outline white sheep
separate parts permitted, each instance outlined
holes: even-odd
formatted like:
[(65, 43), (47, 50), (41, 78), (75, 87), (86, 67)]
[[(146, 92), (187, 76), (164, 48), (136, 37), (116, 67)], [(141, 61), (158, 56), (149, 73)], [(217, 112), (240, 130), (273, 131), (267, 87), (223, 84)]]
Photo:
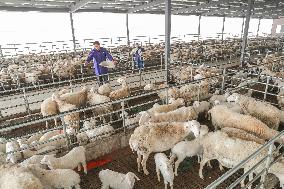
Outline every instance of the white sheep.
[(130, 89), (127, 84), (126, 81), (126, 77), (122, 77), (117, 79), (117, 82), (121, 84), (121, 88), (118, 89), (113, 91), (109, 94), (110, 99), (112, 100), (116, 100), (128, 97), (130, 96)]
[[(15, 164), (16, 163), (23, 158), (22, 157), (20, 150), (20, 147), (17, 141), (11, 141), (6, 143), (6, 150), (7, 156), (6, 160), (7, 162), (10, 161), (10, 162)], [(18, 151), (18, 152), (14, 152), (14, 151)]]
[(110, 92), (111, 94), (112, 89), (109, 83), (108, 83), (101, 85), (98, 89), (98, 94), (106, 96), (109, 96)]
[(84, 172), (86, 174), (87, 174), (86, 159), (85, 153), (85, 149), (83, 146), (79, 146), (72, 149), (69, 153), (62, 157), (58, 158), (57, 158), (53, 155), (45, 155), (43, 159), (41, 160), (41, 164), (46, 164), (51, 169), (73, 169), (77, 167), (78, 167), (78, 171), (81, 171), (81, 166), (83, 166)]
[(84, 120), (83, 127), (83, 129), (92, 129), (96, 128), (97, 124), (97, 123), (96, 119), (92, 117), (93, 118), (91, 118), (88, 120)]
[[(80, 116), (78, 112), (73, 112), (75, 113), (69, 113), (63, 117), (63, 120), (67, 126), (68, 127), (74, 128), (75, 130), (79, 130), (80, 126), (79, 124), (80, 120)], [(70, 111), (76, 109), (76, 105), (68, 103), (68, 102), (62, 99), (59, 95), (53, 94), (52, 96), (52, 100), (56, 102), (58, 106), (59, 111), (61, 112), (65, 112)]]
[(87, 101), (88, 90), (86, 86), (84, 86), (80, 91), (68, 93), (63, 93), (65, 94), (60, 95), (60, 98), (64, 101), (69, 104), (75, 105), (77, 107), (75, 108), (84, 107), (86, 105)]
[(194, 108), (192, 107), (183, 107), (176, 109), (176, 110), (164, 113), (150, 113), (146, 111), (145, 111), (141, 113), (141, 117), (139, 121), (139, 125), (142, 125), (148, 122), (154, 122), (152, 123), (163, 122), (183, 122), (192, 120), (197, 119), (198, 115)]
[(160, 171), (164, 179), (165, 189), (167, 189), (167, 184), (169, 183), (171, 189), (173, 189), (174, 175), (173, 169), (172, 165), (170, 161), (165, 154), (161, 153), (158, 153), (154, 155), (155, 163), (156, 167), (156, 171), (159, 183), (160, 181)]
[[(166, 100), (168, 94), (168, 98), (173, 98), (175, 99), (179, 97), (179, 89), (175, 87), (172, 87), (164, 90), (162, 90), (157, 92), (158, 95), (160, 99), (164, 101), (165, 100)], [(161, 85), (153, 84), (147, 84), (144, 88), (145, 91), (149, 91), (163, 89), (169, 87), (165, 84), (159, 84)]]
[(216, 94), (212, 96), (209, 100), (210, 104), (213, 105), (214, 105), (214, 103), (216, 100), (220, 102), (221, 104), (227, 101), (227, 97), (229, 97), (229, 93), (225, 93), (224, 95), (216, 95)]
[(179, 90), (179, 97), (183, 98), (186, 102), (190, 102), (195, 100), (204, 99), (202, 98), (207, 98), (209, 94), (209, 83), (207, 80), (203, 80), (199, 83), (192, 83), (182, 86)]
[(237, 113), (242, 114), (243, 114), (243, 111), (241, 107), (237, 104), (230, 102), (220, 102), (219, 100), (215, 100), (214, 105), (214, 106), (219, 105), (224, 105), (231, 110)]
[[(228, 168), (232, 168), (239, 164), (243, 160), (256, 151), (261, 145), (254, 142), (237, 139), (232, 139), (226, 134), (217, 130), (216, 132), (211, 132), (204, 136), (200, 142), (203, 148), (203, 156), (202, 160), (200, 164), (199, 174), (200, 178), (204, 179), (203, 174), (203, 168), (205, 164), (211, 160), (216, 159), (218, 160), (220, 169), (223, 170), (223, 166)], [(267, 155), (267, 150), (263, 150), (260, 154), (250, 161), (243, 166), (244, 171), (246, 172), (250, 169), (263, 158)], [(262, 166), (259, 166), (254, 172), (257, 173)], [(251, 180), (253, 175), (253, 171), (249, 176), (249, 180)], [(244, 179), (241, 183), (242, 188), (244, 185)]]
[[(56, 102), (52, 100), (52, 97), (45, 99), (41, 104), (41, 108), (40, 106), (42, 116), (50, 116), (58, 114), (59, 112), (58, 106)], [(67, 93), (69, 92), (65, 89), (61, 90), (58, 94), (59, 95), (61, 95)], [(57, 120), (58, 119), (54, 118), (55, 126), (57, 126)], [(46, 128), (48, 128), (48, 121), (46, 121)], [(32, 140), (31, 142), (33, 142)]]
[(40, 140), (40, 138), (44, 135), (41, 133), (35, 133), (27, 139), (27, 144), (31, 144), (32, 142)]
[(195, 100), (192, 106), (195, 110), (198, 115), (201, 115), (199, 114), (204, 113), (205, 117), (206, 119), (207, 117), (207, 115), (210, 108), (210, 103), (206, 101), (200, 101), (202, 102), (196, 101)]
[(20, 165), (24, 167), (26, 167), (30, 165), (37, 165), (43, 168), (47, 168), (47, 166), (45, 165), (40, 164), (41, 161), (44, 157), (44, 155), (34, 155), (29, 158), (23, 161), (18, 165)]
[(200, 143), (200, 140), (202, 140), (202, 137), (206, 135), (209, 131), (208, 127), (205, 125), (201, 125), (200, 131), (200, 135), (198, 137), (191, 141), (182, 141), (178, 143), (171, 149), (171, 154), (170, 161), (172, 164), (177, 157), (177, 161), (175, 163), (175, 175), (178, 176), (178, 175), (177, 171), (180, 163), (187, 157), (192, 157), (196, 155), (198, 156), (198, 162), (201, 162), (203, 151), (203, 149)]
[(47, 141), (48, 140), (54, 136), (61, 134), (61, 130), (51, 130), (53, 131), (49, 131), (45, 133), (40, 137), (38, 141), (41, 142)]
[[(124, 111), (125, 125), (125, 126), (129, 128), (133, 128), (137, 126), (141, 117), (141, 114), (139, 113), (136, 115), (131, 117), (126, 111)], [(121, 117), (124, 115), (120, 114), (120, 118)]]
[(45, 189), (49, 189), (58, 188), (69, 189), (75, 187), (75, 189), (80, 189), (80, 184), (81, 178), (80, 180), (80, 175), (74, 171), (70, 169), (62, 169), (50, 170), (46, 170), (41, 168), (36, 165), (31, 165), (27, 168), (38, 178), (39, 178), (43, 185), (44, 185)]
[(88, 104), (93, 106), (96, 105), (93, 110), (93, 112), (95, 116), (100, 116), (101, 114), (104, 122), (105, 124), (106, 122), (106, 120), (104, 114), (109, 114), (111, 121), (111, 115), (110, 113), (113, 111), (113, 105), (111, 103), (107, 103), (111, 101), (110, 97), (99, 94), (95, 92), (93, 88), (92, 87), (88, 94), (87, 98), (88, 100)]
[(99, 172), (99, 177), (102, 183), (102, 189), (109, 189), (110, 187), (116, 189), (133, 189), (135, 182), (135, 180), (140, 180), (134, 173), (130, 172), (129, 172), (126, 174), (124, 174), (112, 171), (112, 170), (107, 169)]
[(131, 136), (129, 140), (129, 144), (132, 151), (136, 151), (138, 156), (137, 161), (138, 167), (138, 171), (140, 171), (141, 159), (143, 155), (143, 158), (142, 164), (144, 173), (147, 175), (149, 174), (146, 167), (146, 163), (150, 153), (155, 152), (162, 152), (170, 149), (177, 143), (181, 141), (187, 137), (192, 131), (196, 137), (199, 135), (200, 125), (197, 121), (193, 120), (188, 122), (181, 122), (161, 123), (142, 125), (136, 128)]
[(212, 123), (215, 128), (216, 131), (218, 128), (231, 127), (243, 130), (253, 134), (260, 138), (265, 140), (269, 140), (278, 134), (279, 132), (272, 129), (259, 120), (251, 116), (237, 113), (231, 110), (224, 105), (219, 105), (215, 106), (208, 112), (211, 116)]
[(180, 98), (175, 100), (176, 99), (171, 98), (170, 100), (169, 98), (169, 104), (164, 105), (154, 104), (152, 108), (148, 110), (148, 112), (163, 113), (165, 113), (175, 110), (180, 107), (185, 105), (184, 99)]
[(82, 143), (83, 144), (87, 142), (92, 139), (96, 139), (96, 137), (103, 135), (107, 137), (108, 135), (109, 137), (114, 130), (115, 129), (111, 126), (109, 125), (105, 125), (96, 128), (87, 130), (77, 134), (77, 139), (80, 144)]
[(266, 102), (264, 102), (258, 101), (250, 97), (249, 97), (235, 93), (234, 93), (228, 97), (227, 101), (231, 102), (235, 102), (240, 105), (244, 113), (252, 116), (255, 117), (260, 120), (271, 128), (277, 130), (278, 130), (279, 125), (280, 121), (284, 121), (284, 113), (278, 109), (274, 106)]

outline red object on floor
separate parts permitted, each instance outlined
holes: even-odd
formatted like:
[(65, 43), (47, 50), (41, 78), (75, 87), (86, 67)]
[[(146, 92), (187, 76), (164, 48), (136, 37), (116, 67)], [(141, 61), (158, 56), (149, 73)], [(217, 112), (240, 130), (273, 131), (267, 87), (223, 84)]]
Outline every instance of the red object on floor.
[(100, 167), (112, 161), (112, 159), (108, 158), (106, 159), (95, 161), (91, 161), (87, 163), (87, 170), (90, 170), (95, 168)]

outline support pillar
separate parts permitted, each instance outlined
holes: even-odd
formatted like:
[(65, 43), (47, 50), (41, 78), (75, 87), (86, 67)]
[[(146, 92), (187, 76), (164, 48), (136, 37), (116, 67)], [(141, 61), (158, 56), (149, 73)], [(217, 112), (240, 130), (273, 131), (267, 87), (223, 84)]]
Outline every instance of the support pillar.
[(259, 18), (258, 26), (257, 31), (257, 36), (256, 34), (257, 38), (259, 36), (259, 32), (260, 28), (261, 18)]
[(244, 27), (245, 17), (243, 17), (242, 23), (241, 36), (240, 38), (242, 39), (243, 37)]
[(249, 26), (251, 13), (252, 8), (253, 4), (252, 5), (252, 0), (248, 0), (248, 4), (246, 14), (245, 26), (244, 30), (244, 34), (242, 42), (241, 52), (240, 65), (242, 67), (244, 63), (246, 47), (247, 47), (247, 42)]
[(224, 31), (225, 27), (224, 29), (225, 25), (225, 14), (223, 18), (222, 32), (222, 42), (223, 44), (224, 36)]
[(71, 25), (72, 37), (73, 47), (73, 51), (76, 52), (76, 42), (74, 28), (73, 15), (74, 14), (70, 12), (70, 21)]
[[(169, 82), (169, 73), (170, 55), (170, 50), (171, 46), (170, 45), (171, 27), (171, 0), (165, 0), (165, 61), (166, 79), (166, 84), (170, 83)], [(168, 102), (168, 89), (167, 91), (167, 104)]]
[(199, 15), (198, 29), (198, 42), (200, 40), (201, 28), (201, 15)]
[(126, 14), (126, 24), (127, 38), (127, 45), (130, 46), (130, 42), (129, 31), (129, 23), (128, 14)]

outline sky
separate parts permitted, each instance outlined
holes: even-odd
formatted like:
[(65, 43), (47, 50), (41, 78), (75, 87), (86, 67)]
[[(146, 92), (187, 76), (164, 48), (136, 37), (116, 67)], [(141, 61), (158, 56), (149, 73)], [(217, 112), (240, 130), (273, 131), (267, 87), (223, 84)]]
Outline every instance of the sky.
[[(28, 12), (12, 12), (0, 11), (0, 45), (15, 43), (26, 43), (54, 41), (68, 41), (69, 44), (72, 38), (69, 13), (50, 13)], [(107, 45), (122, 44), (126, 43), (126, 14), (100, 13), (74, 13), (74, 19), (75, 35), (77, 40), (83, 41), (83, 39), (96, 39)], [(163, 15), (143, 14), (129, 14), (129, 28), (131, 40), (138, 39), (145, 41), (151, 40), (151, 42), (158, 42), (164, 38), (160, 35), (164, 35), (165, 23)], [(198, 16), (180, 16), (172, 15), (172, 37), (179, 37), (186, 41), (190, 39), (188, 34), (196, 34), (198, 30)], [(222, 31), (222, 22), (223, 18), (213, 17), (202, 17), (201, 22), (201, 35), (204, 37), (214, 37)], [(225, 25), (225, 33), (229, 35), (241, 35), (242, 18), (226, 18)], [(260, 34), (265, 33), (270, 33), (273, 20), (261, 20), (260, 30)], [(249, 31), (256, 35), (258, 19), (251, 19)], [(123, 37), (119, 42), (117, 37)], [(112, 40), (108, 39), (100, 39), (103, 38), (112, 38)], [(146, 36), (144, 37), (136, 37), (138, 36)], [(88, 40), (85, 41), (89, 44)]]

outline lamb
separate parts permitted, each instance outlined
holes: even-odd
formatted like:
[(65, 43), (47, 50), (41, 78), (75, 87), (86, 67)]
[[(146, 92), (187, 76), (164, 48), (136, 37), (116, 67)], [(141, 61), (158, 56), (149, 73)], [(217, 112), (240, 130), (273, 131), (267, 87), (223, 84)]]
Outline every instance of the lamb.
[[(144, 86), (144, 90), (147, 91), (157, 90), (169, 87), (165, 84), (159, 84), (161, 85), (153, 84), (146, 84), (148, 85)], [(177, 88), (173, 87), (172, 87), (168, 89), (168, 98), (175, 98), (173, 99), (179, 98), (179, 90)], [(163, 90), (164, 91), (160, 91), (159, 90), (158, 95), (161, 100), (166, 100), (167, 96), (167, 92)]]
[(203, 113), (205, 114), (205, 118), (207, 118), (207, 115), (210, 108), (210, 103), (206, 101), (200, 101), (202, 102), (196, 101), (195, 102), (194, 100), (193, 107), (198, 115), (201, 115), (199, 114)]
[(116, 100), (128, 97), (129, 95), (130, 97), (130, 89), (127, 84), (126, 81), (126, 77), (120, 77), (122, 78), (118, 78), (117, 81), (119, 83), (122, 85), (120, 89), (115, 90), (111, 92), (110, 92), (109, 96), (111, 100)]
[[(81, 91), (69, 93), (62, 94), (60, 97), (62, 100), (69, 104), (75, 105), (77, 109), (78, 108), (83, 107), (86, 105), (87, 101), (87, 97), (88, 91), (87, 87), (84, 86), (81, 90)], [(59, 109), (60, 111), (60, 108)]]
[(155, 104), (154, 103), (153, 108), (149, 109), (148, 112), (163, 113), (165, 113), (175, 110), (181, 106), (184, 106), (185, 104), (183, 99), (180, 98), (176, 100), (175, 99), (171, 99), (171, 103), (167, 105), (163, 105)]
[(205, 125), (201, 125), (200, 131), (200, 135), (198, 137), (191, 141), (182, 141), (178, 143), (171, 149), (171, 154), (170, 161), (172, 164), (177, 157), (177, 161), (175, 163), (175, 175), (178, 176), (178, 175), (177, 171), (180, 163), (187, 157), (191, 157), (197, 155), (198, 157), (198, 162), (200, 162), (202, 158), (203, 150), (203, 149), (200, 143), (200, 140), (202, 140), (202, 137), (206, 135), (209, 131), (207, 126)]
[[(7, 162), (9, 161), (14, 164), (18, 162), (18, 161), (22, 159), (22, 156), (20, 152), (19, 153), (20, 147), (17, 141), (11, 141), (6, 143), (6, 150), (7, 156), (6, 160)], [(18, 152), (13, 152), (16, 151)]]
[(229, 97), (229, 93), (225, 93), (224, 95), (213, 95), (209, 100), (209, 101), (212, 106), (217, 99), (220, 103), (228, 102), (227, 101), (227, 97)]
[(112, 126), (108, 125), (103, 125), (105, 126), (102, 126), (92, 129), (84, 131), (85, 132), (78, 133), (76, 137), (77, 137), (78, 142), (83, 144), (84, 143), (88, 142), (91, 139), (97, 139), (95, 138), (102, 135), (106, 136), (110, 136), (112, 134), (110, 133), (114, 131), (114, 128)]
[(259, 120), (251, 116), (247, 115), (243, 115), (235, 112), (231, 110), (224, 105), (218, 105), (216, 106), (215, 106), (208, 112), (211, 116), (212, 123), (215, 128), (216, 131), (219, 126), (219, 128), (230, 127), (240, 129), (252, 134), (253, 134), (260, 138), (265, 140), (269, 140), (278, 134), (279, 132), (269, 128), (269, 127)]
[(34, 134), (27, 139), (27, 144), (31, 144), (32, 142), (40, 140), (40, 138), (44, 135), (41, 133), (36, 133)]
[(68, 189), (73, 188), (74, 185), (75, 187), (75, 189), (81, 189), (80, 184), (81, 178), (80, 180), (80, 175), (74, 171), (70, 169), (63, 169), (49, 170), (45, 170), (41, 168), (36, 165), (31, 165), (27, 168), (38, 178), (39, 178), (42, 183), (46, 189), (59, 188)]
[(207, 97), (209, 93), (209, 83), (207, 80), (203, 80), (199, 83), (193, 83), (183, 86), (179, 89), (179, 97), (184, 98), (186, 102), (190, 102), (194, 100), (198, 100)]
[[(88, 104), (93, 106), (96, 105), (94, 109), (93, 110), (94, 115), (96, 116), (100, 115), (109, 114), (113, 111), (113, 107), (111, 103), (107, 103), (110, 102), (110, 98), (106, 96), (95, 93), (93, 88), (91, 88), (90, 92), (89, 92), (87, 97), (88, 101)], [(102, 117), (105, 123), (106, 123), (104, 116)], [(111, 115), (110, 116), (111, 118)]]
[[(200, 164), (199, 174), (200, 178), (204, 179), (203, 174), (203, 168), (206, 163), (213, 159), (217, 159), (220, 164), (220, 169), (222, 170), (224, 166), (229, 168), (233, 168), (259, 148), (262, 146), (254, 142), (249, 141), (245, 141), (238, 139), (233, 139), (229, 137), (225, 133), (218, 131), (209, 133), (201, 140), (201, 144), (203, 148), (203, 158)], [(254, 165), (267, 155), (267, 150), (264, 150), (257, 156), (242, 167), (244, 170), (246, 172), (254, 166)], [(253, 179), (252, 178), (253, 174), (252, 172), (249, 176), (249, 180)], [(259, 166), (255, 171), (255, 173), (259, 171), (258, 169), (263, 166)], [(241, 183), (242, 188), (244, 185), (244, 179)]]
[(41, 164), (46, 164), (51, 169), (73, 169), (76, 167), (78, 167), (78, 171), (81, 171), (81, 166), (83, 166), (84, 172), (86, 174), (87, 174), (86, 159), (85, 153), (85, 149), (83, 146), (79, 146), (72, 149), (69, 153), (62, 157), (58, 158), (57, 158), (53, 155), (45, 155), (43, 159), (41, 160)]
[[(45, 99), (41, 104), (41, 112), (42, 116), (50, 116), (55, 115), (59, 113), (58, 106), (56, 102), (52, 100), (52, 97)], [(68, 92), (66, 89), (61, 90), (58, 94), (59, 95), (60, 95), (64, 94)], [(57, 120), (58, 119), (54, 118), (55, 126), (57, 126)], [(46, 128), (48, 128), (48, 121), (46, 121)]]
[(41, 142), (47, 141), (48, 140), (54, 136), (61, 134), (61, 130), (51, 130), (53, 131), (49, 131), (45, 133), (40, 137), (38, 141)]
[(244, 113), (241, 107), (237, 104), (229, 102), (225, 102), (221, 103), (220, 101), (216, 100), (215, 99), (214, 105), (224, 105), (231, 110), (237, 113), (242, 114)]
[(184, 139), (192, 132), (193, 132), (195, 136), (199, 136), (200, 125), (197, 121), (193, 120), (194, 121), (184, 122), (158, 123), (154, 124), (142, 125), (136, 128), (131, 136), (129, 140), (129, 144), (132, 151), (136, 151), (138, 156), (137, 161), (138, 167), (138, 171), (140, 171), (141, 159), (143, 155), (143, 158), (142, 164), (144, 173), (147, 175), (149, 174), (146, 167), (146, 163), (150, 153), (155, 152), (162, 152), (170, 149), (177, 143)]
[(112, 171), (112, 170), (107, 169), (99, 172), (99, 177), (102, 183), (102, 189), (109, 189), (110, 187), (116, 189), (133, 189), (135, 182), (135, 180), (140, 180), (134, 173), (130, 172), (129, 172), (126, 174), (124, 174)]
[(235, 128), (225, 127), (226, 128), (222, 128), (221, 131), (225, 133), (230, 137), (233, 138), (237, 138), (248, 141), (252, 141), (257, 143), (260, 144), (264, 144), (265, 142), (265, 140), (258, 138), (258, 137), (243, 130)]
[(284, 121), (284, 113), (272, 105), (269, 104), (269, 103), (258, 101), (250, 97), (249, 97), (235, 93), (234, 93), (226, 99), (230, 102), (235, 102), (240, 105), (242, 109), (245, 114), (253, 116), (260, 120), (271, 128), (277, 130), (278, 130), (279, 125), (280, 121)]
[(167, 189), (167, 184), (169, 183), (171, 189), (173, 189), (174, 175), (173, 169), (172, 165), (170, 161), (165, 154), (161, 153), (156, 153), (154, 157), (156, 166), (156, 171), (159, 183), (160, 181), (160, 172), (161, 172), (164, 179), (165, 189)]
[(98, 88), (98, 94), (106, 96), (109, 96), (112, 90), (110, 85), (111, 84), (107, 83), (102, 85)]
[(148, 122), (154, 122), (152, 123), (163, 122), (183, 122), (192, 120), (197, 119), (198, 115), (194, 108), (192, 107), (183, 107), (176, 109), (176, 110), (165, 113), (149, 113), (146, 111), (142, 112), (141, 115), (142, 115), (139, 121), (139, 125), (142, 125)]
[[(76, 113), (70, 113), (64, 116), (63, 119), (63, 120), (67, 126), (68, 127), (74, 128), (75, 130), (79, 130), (80, 126), (79, 124), (80, 118), (80, 116), (78, 112), (74, 112)], [(53, 94), (52, 96), (52, 100), (56, 102), (58, 106), (59, 111), (61, 112), (65, 112), (70, 111), (76, 109), (76, 105), (72, 104), (69, 103), (62, 99), (59, 95)]]
[(97, 123), (96, 119), (92, 117), (93, 118), (91, 118), (88, 120), (84, 120), (83, 127), (83, 129), (89, 130), (87, 129), (92, 129), (96, 128)]
[(29, 165), (31, 165), (35, 164), (41, 166), (42, 166), (40, 163), (43, 158), (44, 158), (44, 155), (34, 155), (29, 158), (25, 160), (20, 163), (21, 166), (26, 167)]

